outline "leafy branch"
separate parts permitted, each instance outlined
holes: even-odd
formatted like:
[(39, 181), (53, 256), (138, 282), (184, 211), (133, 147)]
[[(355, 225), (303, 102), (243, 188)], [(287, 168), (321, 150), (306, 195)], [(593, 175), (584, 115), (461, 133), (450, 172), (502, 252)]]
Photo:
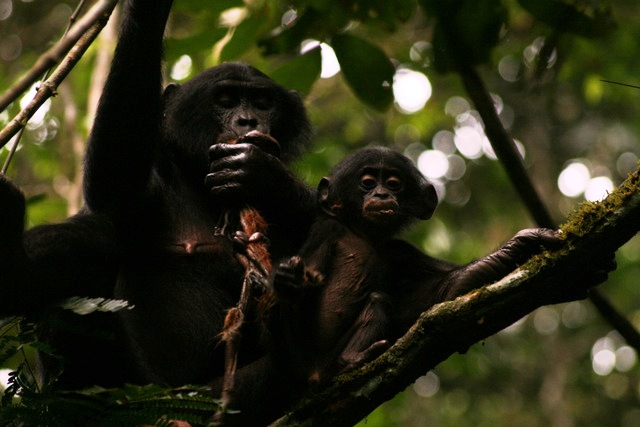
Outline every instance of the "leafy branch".
[(80, 59), (108, 21), (110, 15), (117, 4), (117, 0), (101, 0), (88, 11), (69, 31), (60, 41), (39, 58), (37, 62), (19, 82), (7, 91), (0, 101), (0, 111), (2, 111), (32, 84), (37, 81), (44, 72), (56, 64), (64, 56), (60, 64), (50, 77), (40, 84), (36, 95), (32, 101), (18, 113), (0, 133), (0, 148), (4, 147), (12, 137), (20, 131), (47, 99), (56, 94), (57, 87), (66, 77)]

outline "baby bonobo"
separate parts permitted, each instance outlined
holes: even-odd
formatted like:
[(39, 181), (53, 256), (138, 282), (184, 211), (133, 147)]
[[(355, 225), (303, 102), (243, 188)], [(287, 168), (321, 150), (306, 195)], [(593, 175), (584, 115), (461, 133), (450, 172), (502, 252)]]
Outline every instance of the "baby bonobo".
[(391, 297), (389, 292), (394, 282), (382, 254), (387, 243), (401, 230), (417, 219), (429, 219), (438, 203), (435, 189), (406, 157), (387, 148), (377, 147), (360, 150), (343, 160), (318, 185), (318, 198), (321, 211), (300, 253), (279, 265), (274, 276), (273, 285), (277, 303), (276, 314), (271, 311), (271, 328), (277, 347), (289, 349), (286, 362), (298, 379), (311, 385), (322, 383), (337, 373), (357, 366), (376, 357), (389, 347)]

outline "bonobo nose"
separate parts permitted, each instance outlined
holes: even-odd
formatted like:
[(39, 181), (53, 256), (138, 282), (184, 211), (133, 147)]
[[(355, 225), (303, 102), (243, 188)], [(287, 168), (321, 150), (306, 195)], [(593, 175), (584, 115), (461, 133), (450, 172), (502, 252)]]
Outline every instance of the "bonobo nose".
[(374, 194), (375, 197), (381, 199), (386, 199), (390, 197), (390, 193), (388, 191), (384, 190), (377, 190)]
[(244, 128), (248, 128), (250, 130), (257, 129), (258, 125), (258, 120), (254, 118), (250, 118), (240, 117), (237, 121), (237, 125), (240, 127)]

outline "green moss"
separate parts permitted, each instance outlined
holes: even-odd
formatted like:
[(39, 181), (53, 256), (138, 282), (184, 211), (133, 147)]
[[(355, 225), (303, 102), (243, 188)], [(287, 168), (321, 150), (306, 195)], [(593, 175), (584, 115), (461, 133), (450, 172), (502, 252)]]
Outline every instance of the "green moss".
[(617, 188), (603, 200), (599, 202), (582, 202), (579, 207), (569, 215), (565, 223), (560, 227), (564, 234), (566, 239), (570, 240), (574, 237), (580, 237), (588, 234), (615, 212), (633, 195), (640, 191), (640, 168), (634, 172), (629, 174), (628, 178)]

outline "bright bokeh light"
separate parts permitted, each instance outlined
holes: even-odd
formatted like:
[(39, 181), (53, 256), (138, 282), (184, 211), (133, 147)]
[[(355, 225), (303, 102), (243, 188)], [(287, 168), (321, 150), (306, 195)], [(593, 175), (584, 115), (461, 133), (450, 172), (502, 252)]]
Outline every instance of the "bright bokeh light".
[(584, 305), (581, 301), (574, 301), (565, 305), (561, 313), (561, 317), (562, 323), (565, 327), (573, 329), (582, 326), (586, 322), (588, 315), (587, 310)]
[(602, 376), (609, 375), (614, 369), (620, 372), (627, 372), (633, 368), (637, 362), (637, 355), (635, 350), (627, 345), (620, 344), (621, 340), (616, 338), (616, 334), (610, 334), (597, 340), (592, 347), (591, 351), (592, 361), (592, 367), (595, 373)]
[(514, 55), (509, 55), (504, 57), (499, 61), (498, 66), (498, 71), (500, 75), (505, 81), (510, 82), (514, 82), (518, 80), (520, 75), (521, 63), (520, 59)]
[(578, 197), (584, 192), (591, 178), (589, 170), (586, 165), (580, 162), (575, 162), (568, 165), (559, 175), (557, 184), (559, 189), (565, 196), (572, 197)]
[(464, 175), (466, 171), (466, 163), (463, 158), (455, 154), (454, 154), (447, 157), (448, 163), (448, 168), (445, 177), (451, 181), (455, 181), (461, 179)]
[(172, 68), (170, 74), (172, 79), (178, 81), (184, 80), (191, 74), (192, 70), (192, 60), (190, 56), (186, 55), (182, 55), (175, 63)]
[(427, 76), (422, 73), (405, 69), (400, 69), (395, 73), (393, 85), (393, 93), (398, 107), (402, 112), (407, 114), (414, 113), (422, 109), (430, 98), (432, 94), (432, 86)]
[(469, 126), (463, 126), (455, 129), (454, 140), (455, 145), (459, 152), (465, 157), (469, 159), (476, 159), (482, 156), (483, 152), (482, 149), (484, 136), (476, 128)]
[(0, 21), (8, 19), (12, 14), (13, 10), (13, 4), (12, 0), (0, 0)]
[[(31, 118), (27, 127), (30, 128), (34, 128), (42, 125), (45, 119), (45, 117), (51, 106), (51, 100), (47, 99)], [(23, 110), (33, 100), (37, 93), (37, 89), (41, 82), (38, 82), (31, 87), (31, 89), (20, 99), (20, 106)]]
[(452, 131), (446, 130), (441, 130), (434, 135), (432, 139), (432, 144), (433, 148), (442, 152), (448, 155), (455, 153), (456, 149), (454, 141), (454, 135)]
[(321, 43), (316, 40), (306, 40), (302, 42), (300, 52), (303, 54), (313, 49), (318, 46), (320, 46), (321, 52), (321, 73), (320, 77), (325, 79), (333, 76), (340, 71), (340, 66), (334, 50), (333, 48), (325, 43)]
[(559, 326), (560, 322), (560, 317), (556, 309), (552, 307), (541, 307), (534, 313), (533, 317), (533, 321), (534, 327), (539, 334), (544, 335), (550, 335), (556, 332)]
[(247, 8), (243, 7), (233, 7), (222, 12), (219, 18), (220, 26), (227, 28), (236, 27), (242, 23), (249, 13)]
[(627, 345), (623, 345), (615, 351), (616, 361), (616, 370), (620, 372), (627, 372), (631, 370), (635, 365), (637, 361), (637, 355), (635, 349)]
[(0, 391), (2, 391), (6, 389), (9, 385), (9, 378), (11, 372), (13, 372), (9, 369), (0, 369)]
[(416, 393), (417, 394), (422, 397), (430, 397), (436, 394), (440, 387), (440, 382), (438, 376), (432, 372), (428, 372), (427, 374), (418, 378), (414, 383), (413, 388)]
[(427, 178), (434, 179), (439, 179), (446, 175), (449, 168), (449, 162), (447, 157), (443, 152), (436, 150), (426, 150), (420, 154), (417, 160), (417, 167)]
[(595, 177), (590, 180), (587, 185), (584, 194), (584, 196), (587, 201), (599, 201), (604, 199), (607, 195), (613, 191), (614, 187), (613, 183), (609, 177), (603, 176), (598, 176), (600, 177)]
[(592, 359), (592, 367), (595, 373), (602, 376), (605, 376), (611, 373), (615, 366), (616, 357), (614, 352), (609, 349), (602, 349), (593, 354)]
[(635, 153), (631, 152), (625, 152), (620, 155), (616, 161), (616, 167), (617, 171), (621, 176), (625, 176), (626, 174), (631, 172), (635, 170), (638, 165), (638, 157)]
[(429, 65), (432, 48), (432, 43), (425, 41), (416, 41), (411, 47), (409, 53), (410, 59), (415, 62)]
[(445, 113), (451, 116), (451, 117), (455, 117), (468, 111), (471, 109), (471, 105), (469, 103), (465, 98), (458, 96), (453, 96), (446, 101), (445, 108)]

